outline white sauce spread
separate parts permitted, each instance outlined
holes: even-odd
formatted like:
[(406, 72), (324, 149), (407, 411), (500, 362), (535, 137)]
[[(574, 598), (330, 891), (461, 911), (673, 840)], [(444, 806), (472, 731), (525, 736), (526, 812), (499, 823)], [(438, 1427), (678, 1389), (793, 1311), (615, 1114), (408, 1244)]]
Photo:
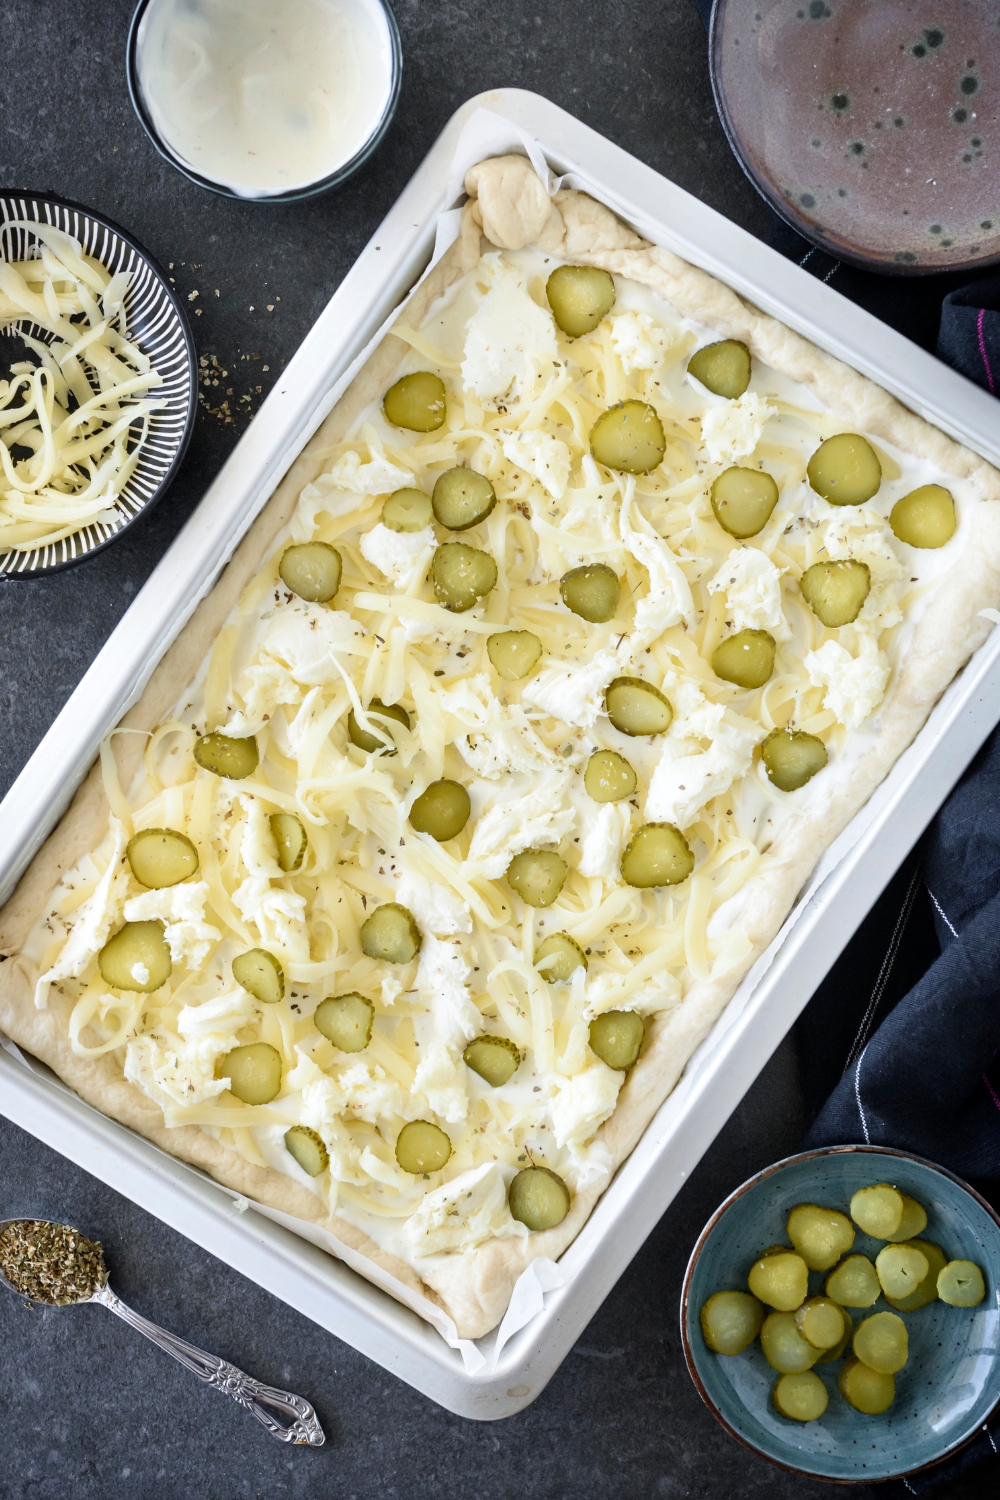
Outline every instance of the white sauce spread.
[(145, 105), (163, 142), (182, 163), (243, 197), (254, 198), (294, 191), (326, 178), (355, 156), (375, 132), (386, 110), (392, 89), (392, 48), (388, 21), (378, 0), (152, 0), (140, 25), (137, 50), (138, 77)]

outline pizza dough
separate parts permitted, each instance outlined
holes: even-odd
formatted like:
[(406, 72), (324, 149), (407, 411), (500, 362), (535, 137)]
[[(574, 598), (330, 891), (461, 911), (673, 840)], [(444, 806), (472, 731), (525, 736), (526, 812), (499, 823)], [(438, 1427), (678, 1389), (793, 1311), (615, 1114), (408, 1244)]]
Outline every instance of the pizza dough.
[[(785, 809), (766, 854), (726, 908), (728, 925), (742, 937), (732, 961), (691, 979), (680, 1002), (653, 1017), (642, 1056), (618, 1092), (616, 1108), (595, 1134), (607, 1154), (607, 1171), (575, 1190), (568, 1217), (553, 1231), (495, 1238), (468, 1249), (420, 1257), (418, 1268), (338, 1212), (331, 1213), (309, 1188), (266, 1165), (256, 1164), (196, 1125), (165, 1126), (161, 1106), (123, 1075), (120, 1052), (81, 1058), (69, 1042), (74, 999), (53, 986), (44, 1010), (32, 1004), (39, 968), (22, 951), (48, 910), (53, 887), (107, 836), (108, 807), (99, 765), (95, 767), (0, 917), (0, 941), (9, 958), (0, 968), (0, 1025), (14, 1040), (47, 1063), (88, 1102), (250, 1198), (317, 1225), (450, 1312), (464, 1337), (479, 1337), (500, 1321), (517, 1276), (534, 1256), (558, 1257), (578, 1232), (615, 1167), (624, 1160), (748, 970), (778, 931), (818, 858), (861, 807), (920, 728), (934, 703), (991, 627), (978, 613), (1000, 597), (1000, 477), (990, 466), (915, 416), (869, 381), (740, 300), (731, 290), (662, 249), (642, 241), (606, 209), (581, 193), (562, 191), (551, 200), (524, 158), (508, 157), (482, 162), (467, 175), (468, 200), (459, 240), (404, 307), (398, 321), (404, 341), (388, 335), (277, 490), (215, 587), (159, 666), (124, 725), (149, 732), (164, 721), (196, 676), (208, 650), (287, 527), (303, 488), (324, 472), (331, 448), (341, 443), (405, 365), (407, 339), (448, 291), (496, 249), (600, 267), (663, 297), (684, 320), (746, 343), (756, 360), (807, 388), (825, 411), (965, 487), (967, 523), (950, 569), (935, 580), (915, 617), (908, 644), (851, 762), (851, 775), (832, 780), (828, 793)], [(115, 740), (118, 779), (128, 788), (139, 769), (144, 744), (134, 735)]]

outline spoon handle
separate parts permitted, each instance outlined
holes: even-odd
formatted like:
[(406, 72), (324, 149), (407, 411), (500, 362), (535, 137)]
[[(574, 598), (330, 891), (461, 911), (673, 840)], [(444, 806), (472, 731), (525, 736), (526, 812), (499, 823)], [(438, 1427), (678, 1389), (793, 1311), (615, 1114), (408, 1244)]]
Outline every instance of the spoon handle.
[(325, 1436), (314, 1409), (303, 1397), (259, 1382), (223, 1359), (205, 1352), (136, 1312), (126, 1304), (106, 1284), (91, 1300), (107, 1308), (189, 1369), (208, 1385), (230, 1396), (247, 1409), (281, 1442), (318, 1447), (324, 1444)]

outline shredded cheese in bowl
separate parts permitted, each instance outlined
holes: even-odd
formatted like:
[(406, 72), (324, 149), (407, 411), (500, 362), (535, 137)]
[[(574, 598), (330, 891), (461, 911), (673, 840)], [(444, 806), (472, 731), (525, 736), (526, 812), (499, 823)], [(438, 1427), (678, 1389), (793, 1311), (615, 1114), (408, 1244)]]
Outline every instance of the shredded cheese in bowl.
[(0, 328), (18, 335), (35, 359), (12, 363), (9, 378), (0, 382), (0, 553), (33, 551), (70, 536), (95, 521), (121, 521), (114, 505), (135, 469), (149, 434), (151, 415), (167, 403), (149, 393), (164, 382), (128, 332), (125, 304), (131, 278), (123, 270), (113, 274), (83, 250), (79, 240), (48, 224), (10, 220), (4, 230), (26, 230), (36, 243), (37, 257), (19, 261), (0, 260)]

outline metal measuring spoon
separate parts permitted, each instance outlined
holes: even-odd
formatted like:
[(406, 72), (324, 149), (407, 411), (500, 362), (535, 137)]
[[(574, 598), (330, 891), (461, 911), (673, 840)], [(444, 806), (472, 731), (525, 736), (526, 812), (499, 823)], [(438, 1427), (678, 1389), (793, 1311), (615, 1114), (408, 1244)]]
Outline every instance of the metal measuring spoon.
[[(0, 1270), (0, 1282), (22, 1299), (43, 1307), (95, 1303), (105, 1307), (176, 1359), (208, 1385), (228, 1395), (246, 1408), (281, 1442), (318, 1447), (325, 1443), (325, 1435), (312, 1405), (301, 1396), (259, 1382), (225, 1360), (205, 1352), (171, 1332), (158, 1326), (126, 1305), (111, 1289), (107, 1279), (96, 1292), (73, 1303), (55, 1304), (26, 1297)], [(59, 1221), (28, 1219), (22, 1215), (14, 1219), (0, 1220), (0, 1237), (11, 1224), (27, 1222), (58, 1225)]]

